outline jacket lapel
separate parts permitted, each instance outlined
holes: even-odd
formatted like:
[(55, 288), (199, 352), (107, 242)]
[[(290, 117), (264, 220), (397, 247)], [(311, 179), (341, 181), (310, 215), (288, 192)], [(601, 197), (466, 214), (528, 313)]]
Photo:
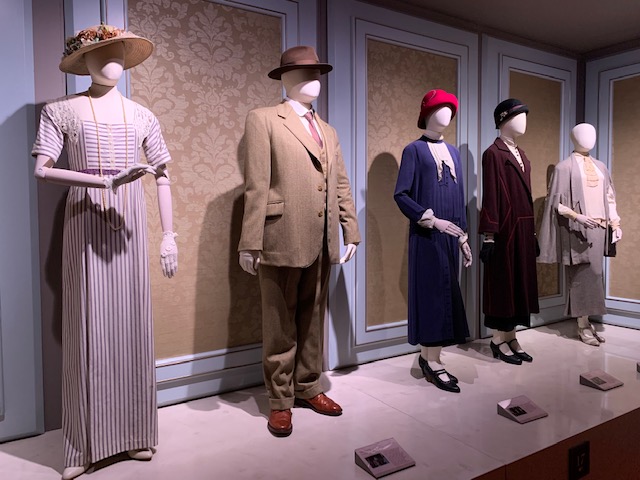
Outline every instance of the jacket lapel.
[(525, 162), (525, 157), (522, 150), (518, 149), (521, 154), (523, 160), (523, 164), (525, 168), (524, 173), (520, 165), (515, 157), (503, 140), (498, 137), (494, 142), (499, 149), (503, 151), (508, 162), (514, 167), (518, 174), (521, 180), (528, 192), (531, 199), (531, 187), (527, 180), (530, 176), (525, 176), (528, 168), (527, 163), (529, 162)]
[(320, 159), (320, 148), (319, 146), (307, 131), (298, 116), (287, 102), (285, 100), (278, 106), (277, 111), (278, 115), (283, 119), (284, 125), (304, 146), (311, 155), (316, 159)]

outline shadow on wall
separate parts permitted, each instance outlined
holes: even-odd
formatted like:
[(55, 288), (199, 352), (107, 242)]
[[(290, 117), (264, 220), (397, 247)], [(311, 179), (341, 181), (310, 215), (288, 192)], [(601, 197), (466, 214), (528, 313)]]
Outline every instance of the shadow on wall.
[(476, 195), (468, 195), (466, 199), (467, 233), (469, 238), (468, 242), (472, 250), (473, 262), (471, 267), (465, 268), (460, 264), (460, 286), (465, 304), (465, 310), (471, 339), (480, 338), (480, 326), (483, 319), (480, 306), (481, 302), (481, 263), (479, 257), (481, 239), (477, 231), (480, 209), (477, 196), (479, 181), (478, 177), (474, 172), (474, 165), (476, 170), (480, 170), (467, 144), (461, 144), (459, 148), (464, 175), (464, 186), (467, 192), (476, 192)]
[(367, 327), (405, 320), (407, 316), (408, 288), (408, 220), (400, 211), (394, 199), (394, 193), (399, 169), (396, 157), (387, 151), (376, 156), (370, 166), (367, 177), (366, 204), (366, 305), (367, 309), (366, 318)]
[[(242, 229), (244, 183), (230, 190), (222, 193), (207, 204), (199, 240), (197, 270), (195, 321), (194, 326), (193, 352), (205, 352), (211, 350), (210, 344), (216, 345), (216, 349), (244, 347), (257, 349), (261, 340), (261, 308), (258, 278), (243, 271), (239, 265), (237, 249)], [(221, 371), (212, 374), (217, 380), (218, 392), (227, 392), (238, 388), (236, 377), (223, 374), (226, 369), (246, 365), (237, 365), (229, 354), (218, 357), (221, 363), (215, 367)], [(212, 408), (212, 402), (193, 402), (189, 404), (193, 409), (204, 408), (208, 410)], [(238, 159), (243, 158), (244, 136), (238, 146)], [(240, 172), (244, 177), (244, 165), (239, 165)], [(259, 354), (254, 353), (250, 356), (259, 360)], [(203, 396), (188, 392), (189, 397)], [(244, 397), (238, 395), (238, 402), (245, 401)], [(230, 395), (226, 400), (234, 401), (235, 397)]]
[[(62, 423), (62, 405), (61, 401), (62, 391), (62, 295), (63, 236), (66, 200), (69, 187), (37, 181), (32, 174), (34, 163), (33, 159), (29, 164), (31, 180), (37, 184), (38, 206), (38, 227), (39, 231), (41, 315), (43, 370), (44, 414), (46, 431), (60, 428)], [(66, 150), (64, 148), (54, 168), (69, 169)], [(35, 113), (38, 120), (44, 103), (36, 105)]]

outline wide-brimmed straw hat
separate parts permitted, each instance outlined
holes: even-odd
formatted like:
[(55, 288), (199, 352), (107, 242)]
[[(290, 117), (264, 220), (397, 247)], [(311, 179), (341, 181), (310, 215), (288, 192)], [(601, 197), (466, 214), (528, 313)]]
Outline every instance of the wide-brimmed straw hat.
[(284, 51), (281, 56), (280, 66), (269, 72), (268, 76), (273, 79), (280, 80), (283, 73), (297, 69), (318, 69), (322, 75), (329, 72), (334, 68), (330, 64), (320, 63), (319, 59), (314, 48), (310, 46), (295, 46)]
[(78, 75), (90, 75), (83, 55), (88, 52), (116, 42), (122, 42), (125, 48), (124, 69), (129, 69), (141, 63), (151, 55), (154, 47), (150, 40), (110, 25), (101, 24), (81, 30), (76, 36), (67, 39), (63, 56), (59, 66), (61, 71)]

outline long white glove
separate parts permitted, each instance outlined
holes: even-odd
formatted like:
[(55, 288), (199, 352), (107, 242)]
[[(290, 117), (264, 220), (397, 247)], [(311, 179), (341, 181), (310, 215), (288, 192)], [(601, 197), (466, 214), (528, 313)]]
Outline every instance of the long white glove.
[(434, 212), (430, 209), (427, 209), (424, 213), (421, 219), (417, 222), (421, 227), (426, 228), (435, 228), (441, 232), (455, 237), (459, 237), (463, 235), (464, 231), (459, 227), (451, 222), (446, 220), (440, 219), (434, 216)]
[(115, 175), (103, 178), (106, 188), (110, 189), (115, 193), (118, 188), (124, 184), (134, 181), (148, 173), (155, 175), (156, 169), (149, 164), (136, 163), (122, 170)]
[(246, 272), (252, 275), (256, 275), (260, 264), (259, 251), (255, 250), (251, 250), (247, 251), (239, 251), (239, 263), (242, 269)]
[(598, 223), (592, 218), (584, 215), (582, 214), (576, 214), (575, 221), (582, 225), (586, 228), (590, 228), (590, 229), (598, 227)]
[(357, 245), (351, 243), (347, 245), (347, 249), (345, 255), (340, 259), (339, 264), (343, 264), (347, 262), (355, 255), (357, 247)]
[(464, 243), (460, 244), (460, 248), (463, 255), (463, 266), (466, 268), (470, 267), (472, 264), (473, 259), (471, 250), (469, 244), (465, 241)]
[(178, 249), (175, 241), (176, 233), (172, 232), (164, 232), (160, 250), (160, 261), (162, 268), (164, 277), (172, 278), (176, 274), (178, 266)]

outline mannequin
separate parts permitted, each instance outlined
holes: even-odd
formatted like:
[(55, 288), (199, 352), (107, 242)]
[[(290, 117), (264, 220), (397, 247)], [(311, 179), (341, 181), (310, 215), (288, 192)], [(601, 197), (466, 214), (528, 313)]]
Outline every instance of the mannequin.
[[(327, 298), (330, 267), (332, 263), (345, 263), (353, 257), (360, 239), (357, 218), (336, 132), (313, 112), (312, 103), (320, 93), (320, 76), (332, 70), (331, 65), (320, 63), (314, 49), (307, 46), (289, 48), (282, 54), (280, 66), (268, 73), (270, 78), (282, 81), (287, 97), (280, 105), (252, 110), (247, 117), (245, 131), (245, 203), (241, 237), (238, 248), (240, 266), (248, 273), (259, 276), (263, 317), (263, 365), (265, 384), (269, 395), (270, 411), (266, 429), (276, 437), (286, 437), (292, 433), (292, 406), (309, 408), (320, 414), (334, 416), (342, 414), (342, 408), (325, 394), (320, 382), (324, 328), (323, 324)], [(340, 257), (338, 226), (342, 227), (346, 252)]]
[(515, 327), (519, 325), (530, 326), (530, 314), (539, 312), (535, 260), (537, 253), (530, 175), (531, 165), (524, 152), (517, 145), (515, 140), (526, 132), (528, 107), (517, 99), (507, 99), (499, 104), (494, 111), (495, 123), (500, 132), (499, 138), (483, 153), (483, 198), (479, 231), (485, 235), (480, 257), (484, 265), (483, 302), (483, 312), (485, 316), (485, 326), (494, 330), (490, 345), (493, 356), (509, 364), (520, 365), (523, 361), (530, 362), (534, 359), (523, 350), (516, 337)]
[(426, 379), (442, 390), (459, 393), (458, 379), (445, 370), (441, 358), (442, 346), (464, 342), (469, 333), (464, 306), (457, 277), (460, 251), (463, 257), (463, 265), (468, 268), (472, 262), (472, 254), (467, 241), (464, 191), (459, 150), (443, 141), (442, 133), (449, 124), (458, 107), (458, 102), (455, 96), (442, 90), (432, 90), (423, 97), (418, 124), (424, 131), (423, 136), (406, 147), (403, 152), (394, 197), (400, 209), (410, 220), (409, 255), (409, 343), (421, 345), (419, 364)]
[[(70, 186), (65, 213), (63, 259), (63, 427), (65, 466), (62, 478), (68, 480), (82, 475), (92, 463), (125, 451), (134, 460), (151, 460), (157, 440), (157, 420), (152, 323), (148, 274), (145, 199), (139, 178), (146, 174), (155, 175), (163, 237), (160, 257), (163, 274), (171, 279), (177, 271), (177, 248), (172, 224), (171, 191), (166, 164), (170, 158), (156, 119), (147, 109), (121, 96), (116, 87), (124, 69), (133, 67), (148, 57), (153, 48), (150, 41), (111, 26), (101, 25), (83, 30), (69, 41), (59, 68), (65, 73), (90, 74), (92, 81), (89, 91), (55, 100), (45, 104), (32, 154), (36, 157), (34, 175), (38, 180)], [(70, 170), (54, 167), (63, 146), (69, 154)], [(144, 149), (149, 165), (138, 162), (140, 145)]]
[(606, 313), (604, 294), (603, 265), (607, 225), (612, 229), (612, 244), (622, 239), (620, 218), (617, 212), (615, 194), (609, 171), (604, 164), (588, 154), (596, 144), (596, 131), (592, 125), (584, 123), (575, 126), (570, 133), (574, 148), (573, 153), (555, 167), (547, 196), (540, 234), (541, 254), (538, 261), (542, 263), (563, 262), (568, 300), (565, 311), (565, 315), (577, 318), (579, 338), (587, 345), (598, 346), (606, 340), (595, 330), (588, 320), (588, 315), (601, 315)]

